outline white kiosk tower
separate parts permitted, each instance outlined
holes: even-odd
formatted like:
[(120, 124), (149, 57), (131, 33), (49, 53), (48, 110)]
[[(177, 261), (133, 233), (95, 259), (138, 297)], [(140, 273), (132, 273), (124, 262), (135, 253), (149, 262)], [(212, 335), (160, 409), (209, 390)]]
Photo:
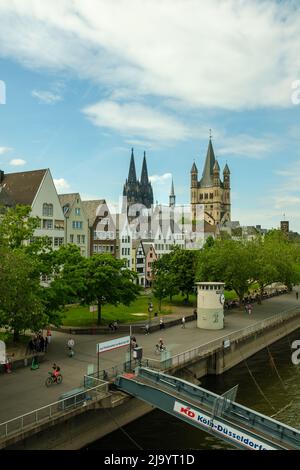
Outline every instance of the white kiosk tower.
[(224, 291), (224, 283), (218, 282), (197, 282), (197, 327), (203, 329), (211, 330), (224, 329), (224, 304), (225, 300)]

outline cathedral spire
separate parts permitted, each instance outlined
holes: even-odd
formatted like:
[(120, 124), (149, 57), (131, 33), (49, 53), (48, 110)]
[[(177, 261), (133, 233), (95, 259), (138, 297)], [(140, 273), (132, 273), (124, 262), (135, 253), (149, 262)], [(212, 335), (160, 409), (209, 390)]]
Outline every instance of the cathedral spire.
[(136, 183), (137, 181), (136, 177), (136, 173), (134, 157), (134, 150), (132, 147), (132, 150), (130, 164), (128, 179), (128, 183)]
[(149, 183), (148, 174), (146, 158), (146, 153), (144, 150), (144, 155), (142, 167), (141, 180), (141, 184), (143, 185), (147, 185)]
[(174, 189), (174, 185), (173, 178), (172, 179), (171, 192), (169, 198), (169, 205), (170, 207), (174, 207), (176, 202), (176, 198)]
[(205, 164), (201, 181), (201, 186), (204, 187), (208, 187), (212, 185), (213, 169), (214, 169), (215, 161), (215, 157), (211, 139), (211, 135), (210, 137), (207, 152)]

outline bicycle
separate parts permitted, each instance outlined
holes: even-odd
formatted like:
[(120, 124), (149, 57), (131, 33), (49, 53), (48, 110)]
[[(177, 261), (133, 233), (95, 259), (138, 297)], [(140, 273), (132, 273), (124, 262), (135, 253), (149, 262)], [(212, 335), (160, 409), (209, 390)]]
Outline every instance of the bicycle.
[(62, 375), (60, 374), (56, 375), (58, 376), (53, 375), (52, 371), (47, 373), (50, 375), (46, 380), (45, 383), (46, 387), (49, 387), (55, 383), (57, 384), (61, 384), (63, 379)]

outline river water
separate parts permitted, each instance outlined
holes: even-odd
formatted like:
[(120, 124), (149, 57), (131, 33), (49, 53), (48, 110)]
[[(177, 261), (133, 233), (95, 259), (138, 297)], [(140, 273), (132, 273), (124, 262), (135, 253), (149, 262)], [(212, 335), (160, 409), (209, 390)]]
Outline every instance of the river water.
[[(201, 379), (201, 386), (219, 394), (223, 393), (237, 384), (239, 385), (236, 401), (263, 414), (271, 416), (276, 414), (275, 419), (300, 430), (300, 365), (293, 365), (291, 358), (292, 351), (291, 344), (294, 340), (300, 339), (300, 329), (250, 358), (232, 369), (221, 376), (208, 376)], [(179, 449), (186, 450), (197, 449), (201, 450), (226, 449), (233, 449), (230, 445), (174, 417), (159, 410), (155, 410), (125, 427), (123, 431), (118, 430), (88, 446), (87, 449), (122, 450), (128, 449), (137, 450), (138, 448), (156, 450)]]

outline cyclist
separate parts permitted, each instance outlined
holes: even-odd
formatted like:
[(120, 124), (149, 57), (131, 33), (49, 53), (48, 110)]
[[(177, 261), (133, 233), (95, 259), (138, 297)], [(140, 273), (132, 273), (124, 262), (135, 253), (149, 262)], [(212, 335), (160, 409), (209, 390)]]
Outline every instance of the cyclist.
[(60, 367), (54, 363), (52, 368), (53, 370), (52, 376), (54, 377), (55, 381), (57, 381), (57, 378), (60, 374)]

